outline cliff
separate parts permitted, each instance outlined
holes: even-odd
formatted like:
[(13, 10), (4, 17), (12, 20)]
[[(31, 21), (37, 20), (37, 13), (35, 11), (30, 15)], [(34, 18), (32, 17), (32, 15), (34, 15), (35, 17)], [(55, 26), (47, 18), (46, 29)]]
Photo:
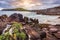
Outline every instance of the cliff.
[(48, 15), (60, 15), (60, 5), (59, 7), (49, 8), (50, 9), (38, 10), (31, 10), (37, 12), (37, 14), (41, 14)]

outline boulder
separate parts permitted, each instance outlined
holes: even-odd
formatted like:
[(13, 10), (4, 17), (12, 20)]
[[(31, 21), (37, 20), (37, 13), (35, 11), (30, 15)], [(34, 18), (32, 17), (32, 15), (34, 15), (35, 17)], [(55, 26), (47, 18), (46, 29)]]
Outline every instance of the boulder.
[(17, 21), (18, 22), (23, 21), (23, 16), (24, 15), (15, 13), (10, 16), (9, 17), (9, 21)]
[(40, 34), (41, 40), (44, 40), (42, 39), (46, 38), (47, 34), (46, 36), (46, 32), (42, 31), (40, 31), (41, 33)]
[(23, 15), (19, 13), (18, 16), (20, 21), (23, 21)]
[(28, 17), (24, 17), (24, 22), (27, 23), (28, 23), (29, 20)]

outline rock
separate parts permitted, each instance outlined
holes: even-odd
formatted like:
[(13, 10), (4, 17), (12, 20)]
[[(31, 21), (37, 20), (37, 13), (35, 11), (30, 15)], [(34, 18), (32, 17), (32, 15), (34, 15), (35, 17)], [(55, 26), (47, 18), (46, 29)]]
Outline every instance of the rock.
[(48, 29), (49, 28), (42, 28), (43, 31), (47, 33), (49, 32)]
[(34, 21), (31, 17), (30, 20), (32, 23)]
[(59, 30), (56, 28), (50, 28), (49, 31), (53, 33), (55, 33)]
[(36, 31), (39, 33), (40, 33), (41, 29), (39, 25), (40, 24), (33, 24), (31, 27)]
[(55, 33), (58, 32), (59, 28), (56, 27), (56, 25), (51, 25), (49, 26), (49, 30), (51, 33)]
[(7, 15), (4, 15), (0, 16), (0, 34), (2, 34), (2, 32), (6, 26), (7, 22), (8, 15), (7, 17)]
[(0, 20), (5, 22), (6, 21), (6, 17), (7, 18), (9, 17), (6, 15), (2, 15), (1, 17), (0, 15)]
[(39, 23), (38, 19), (34, 19), (34, 23), (38, 24)]
[(20, 21), (23, 21), (23, 15), (19, 13), (18, 16)]
[(28, 17), (24, 17), (24, 22), (27, 23), (28, 23), (29, 20)]
[(40, 34), (34, 30), (34, 29), (29, 26), (30, 27), (26, 27), (25, 30), (30, 38), (32, 40), (36, 40), (40, 38)]
[(9, 16), (6, 15), (2, 15), (3, 18), (7, 18)]
[(57, 18), (60, 19), (60, 17)]
[(0, 22), (0, 34), (2, 34), (2, 31), (6, 28), (6, 24), (8, 24), (4, 22)]
[(47, 34), (46, 36), (46, 32), (42, 31), (41, 31), (40, 35), (41, 39), (42, 40), (45, 38), (46, 38)]
[(60, 6), (52, 8), (50, 8), (42, 10), (31, 10), (38, 13), (36, 14), (48, 15), (60, 15)]
[(10, 16), (9, 17), (9, 21), (17, 21), (18, 22), (23, 21), (23, 16), (24, 15), (15, 13)]
[(40, 24), (40, 28), (48, 28), (50, 24)]
[(60, 31), (56, 33), (54, 33), (54, 34), (56, 38), (60, 39)]
[(30, 21), (34, 23), (39, 23), (38, 19), (34, 19), (30, 18)]

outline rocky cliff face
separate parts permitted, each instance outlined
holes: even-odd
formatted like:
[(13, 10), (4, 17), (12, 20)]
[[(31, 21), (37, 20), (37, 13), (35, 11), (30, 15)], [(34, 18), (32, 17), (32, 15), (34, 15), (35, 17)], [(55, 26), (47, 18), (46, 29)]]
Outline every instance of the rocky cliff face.
[(60, 15), (60, 5), (59, 7), (49, 8), (50, 9), (38, 10), (31, 10), (38, 13), (36, 14), (40, 14), (51, 15)]

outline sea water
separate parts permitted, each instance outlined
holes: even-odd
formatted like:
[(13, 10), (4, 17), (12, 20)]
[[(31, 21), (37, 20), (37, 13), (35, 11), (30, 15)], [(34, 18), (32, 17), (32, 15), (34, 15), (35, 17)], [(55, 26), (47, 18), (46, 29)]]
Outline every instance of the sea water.
[(46, 23), (55, 25), (56, 24), (60, 24), (60, 19), (57, 18), (60, 16), (55, 16), (47, 15), (43, 15), (39, 14), (39, 15), (35, 13), (37, 12), (33, 12), (23, 11), (0, 11), (0, 16), (5, 14), (9, 16), (14, 13), (19, 13), (26, 17), (36, 19), (40, 20), (39, 21), (39, 23)]

